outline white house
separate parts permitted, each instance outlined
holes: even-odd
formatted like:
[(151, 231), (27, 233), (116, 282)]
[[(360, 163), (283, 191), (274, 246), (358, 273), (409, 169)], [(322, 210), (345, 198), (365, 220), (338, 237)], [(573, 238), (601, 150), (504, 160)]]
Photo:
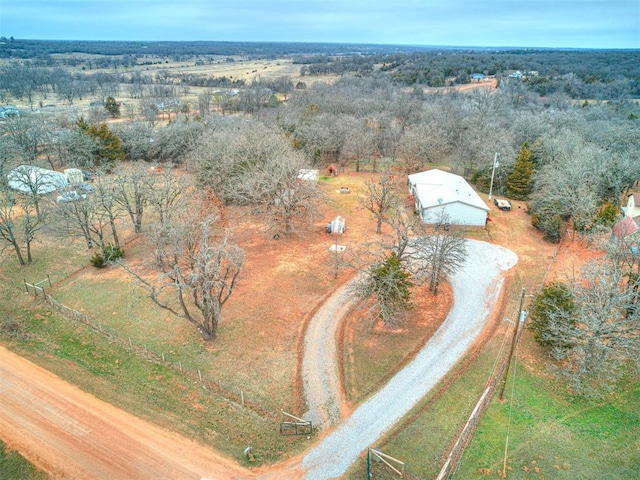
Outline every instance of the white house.
[(7, 173), (7, 178), (9, 187), (24, 193), (46, 194), (68, 186), (68, 181), (66, 176), (62, 173), (30, 165), (21, 165)]
[(489, 208), (463, 177), (437, 169), (425, 171), (408, 176), (409, 191), (414, 199), (416, 212), (421, 216), (423, 222), (427, 224), (440, 224), (444, 214), (447, 218), (448, 223), (456, 225), (485, 226)]

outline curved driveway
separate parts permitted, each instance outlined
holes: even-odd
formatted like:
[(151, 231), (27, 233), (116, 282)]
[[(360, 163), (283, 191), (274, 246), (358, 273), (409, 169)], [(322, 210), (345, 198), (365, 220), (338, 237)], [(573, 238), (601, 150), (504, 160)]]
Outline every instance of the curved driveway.
[[(445, 321), (412, 362), (399, 372), (375, 395), (357, 408), (350, 417), (327, 436), (303, 458), (302, 467), (306, 472), (304, 478), (317, 480), (336, 478), (344, 474), (362, 452), (375, 443), (377, 439), (411, 409), (430, 389), (436, 385), (455, 364), (479, 335), (498, 296), (503, 283), (503, 273), (517, 263), (517, 256), (508, 249), (481, 241), (467, 240), (468, 259), (464, 267), (450, 279), (454, 295), (454, 306)], [(307, 335), (313, 337), (304, 344), (318, 344), (324, 341), (334, 347), (323, 351), (325, 358), (308, 359), (306, 350), (303, 374), (306, 378), (321, 378), (327, 374), (305, 369), (325, 365), (335, 365), (335, 330), (340, 318), (324, 318), (333, 329), (310, 328)], [(334, 295), (339, 299), (337, 304), (343, 304), (344, 292), (341, 288)], [(337, 316), (343, 312), (334, 310), (330, 314)], [(333, 407), (328, 405), (320, 409), (330, 411)], [(324, 337), (314, 337), (320, 331)], [(309, 414), (309, 419), (321, 413)], [(310, 406), (314, 405), (316, 401), (312, 399)], [(332, 374), (337, 379), (337, 371)]]
[[(12, 353), (0, 347), (0, 431), (19, 450), (27, 453), (56, 478), (142, 478), (195, 478), (238, 479), (255, 478), (256, 474), (179, 435), (150, 424), (99, 400)], [(483, 242), (468, 241), (469, 258), (466, 266), (451, 279), (454, 293), (454, 306), (446, 320), (413, 361), (391, 379), (389, 383), (307, 453), (301, 463), (295, 462), (288, 466), (273, 466), (270, 478), (290, 478), (327, 479), (340, 477), (357, 459), (359, 455), (395, 423), (450, 370), (480, 333), (501, 289), (503, 272), (514, 266), (518, 258), (510, 250)], [(311, 410), (307, 415), (321, 423), (339, 419), (339, 406), (335, 360), (335, 331), (349, 304), (346, 286), (337, 291), (317, 313), (319, 324), (310, 324), (307, 334), (305, 357), (303, 364), (306, 395), (313, 391), (312, 385), (320, 385), (319, 394), (309, 403)]]

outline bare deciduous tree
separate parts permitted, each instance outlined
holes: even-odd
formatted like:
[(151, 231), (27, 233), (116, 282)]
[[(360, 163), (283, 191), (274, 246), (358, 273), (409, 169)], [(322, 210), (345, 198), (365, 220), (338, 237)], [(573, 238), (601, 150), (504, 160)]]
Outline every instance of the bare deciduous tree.
[(200, 116), (204, 118), (209, 114), (212, 101), (214, 98), (214, 90), (208, 88), (198, 95), (198, 108)]
[[(466, 240), (455, 232), (451, 232), (442, 227), (438, 227), (431, 235), (416, 237), (411, 244), (412, 256), (419, 258), (423, 266), (416, 270), (416, 277), (419, 282), (428, 282), (430, 291), (437, 295), (440, 283), (447, 275), (451, 275), (457, 271), (463, 266), (467, 259)], [(446, 215), (441, 217), (441, 225), (447, 225), (448, 223)]]
[(116, 200), (115, 195), (115, 186), (107, 180), (103, 174), (99, 173), (96, 177), (94, 182), (95, 190), (93, 194), (94, 200), (100, 210), (102, 219), (109, 225), (114, 246), (119, 248), (120, 244), (118, 232), (117, 221), (120, 217), (122, 213), (122, 209)]
[(40, 213), (39, 215), (34, 204), (30, 198), (25, 198), (21, 203), (22, 214), (21, 217), (23, 234), (27, 253), (27, 262), (31, 263), (33, 259), (32, 256), (32, 244), (35, 239), (36, 234), (45, 224), (45, 216)]
[(57, 203), (53, 213), (54, 220), (53, 225), (54, 230), (63, 237), (79, 237), (84, 240), (87, 248), (91, 250), (96, 242), (102, 248), (104, 248), (105, 230), (109, 225), (107, 220), (100, 212), (98, 206), (93, 199), (86, 198), (86, 199), (79, 198), (78, 200)]
[(276, 130), (271, 129), (258, 122), (233, 122), (212, 133), (191, 155), (202, 184), (211, 186), (218, 196), (228, 204), (248, 205), (254, 207), (256, 212), (263, 214), (269, 231), (272, 235), (289, 235), (295, 232), (296, 221), (304, 218), (313, 219), (317, 204), (324, 197), (315, 182), (307, 181), (300, 178), (300, 170), (307, 165), (303, 155), (294, 149), (286, 137)]
[(158, 216), (160, 223), (164, 223), (170, 221), (172, 215), (176, 210), (180, 200), (184, 198), (188, 188), (187, 182), (183, 178), (163, 169), (161, 173), (156, 174), (152, 181), (148, 186), (148, 203), (151, 208)]
[(637, 365), (640, 352), (640, 308), (638, 308), (638, 287), (640, 280), (637, 274), (631, 275), (608, 257), (586, 265), (579, 277), (572, 280), (570, 287), (574, 308), (568, 311), (557, 309), (549, 313), (549, 324), (546, 336), (553, 339), (555, 345), (559, 345), (552, 352), (556, 357), (565, 361), (564, 373), (570, 380), (575, 391), (582, 394), (591, 395), (612, 387), (624, 372), (624, 362), (631, 361)]
[[(37, 214), (34, 204), (29, 197), (23, 198), (17, 203), (16, 199), (5, 192), (0, 192), (0, 240), (4, 245), (0, 250), (0, 254), (8, 247), (12, 248), (15, 253), (19, 264), (24, 265), (32, 262), (31, 244), (35, 238), (35, 234), (41, 229), (44, 224), (44, 216)], [(26, 252), (26, 262), (23, 252), (21, 244), (24, 241)], [(16, 205), (20, 206), (16, 210)]]
[(150, 236), (155, 248), (152, 266), (159, 274), (155, 280), (147, 280), (124, 264), (125, 269), (134, 276), (147, 291), (150, 299), (158, 306), (191, 323), (198, 329), (204, 340), (213, 341), (217, 338), (223, 307), (232, 294), (243, 263), (243, 251), (230, 243), (228, 232), (217, 232), (215, 226), (219, 218), (212, 216), (198, 219), (183, 217), (184, 221), (163, 224)]
[(114, 183), (114, 199), (128, 214), (134, 227), (135, 233), (142, 233), (142, 222), (145, 209), (149, 202), (150, 194), (153, 188), (153, 177), (143, 165), (139, 165), (128, 171), (122, 170), (118, 171)]
[(402, 201), (395, 184), (392, 176), (386, 174), (377, 182), (371, 180), (365, 181), (365, 187), (359, 197), (360, 205), (373, 214), (376, 220), (376, 233), (380, 234), (382, 231), (382, 224), (389, 212), (391, 210), (401, 205)]

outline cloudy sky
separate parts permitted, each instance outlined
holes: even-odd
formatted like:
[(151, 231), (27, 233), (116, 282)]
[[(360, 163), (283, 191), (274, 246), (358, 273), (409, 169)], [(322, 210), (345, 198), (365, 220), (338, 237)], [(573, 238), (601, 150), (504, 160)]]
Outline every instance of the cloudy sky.
[(323, 0), (0, 0), (0, 35), (7, 37), (38, 39), (101, 40), (151, 40), (283, 41), (458, 46), (508, 46), (586, 48), (640, 48), (640, 0)]

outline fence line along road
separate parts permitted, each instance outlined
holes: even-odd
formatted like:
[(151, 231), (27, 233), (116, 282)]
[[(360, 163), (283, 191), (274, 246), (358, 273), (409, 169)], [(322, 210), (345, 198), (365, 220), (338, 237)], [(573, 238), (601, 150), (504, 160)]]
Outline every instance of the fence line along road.
[(117, 343), (126, 350), (147, 361), (169, 367), (180, 372), (191, 380), (199, 382), (204, 387), (214, 391), (226, 399), (243, 407), (248, 408), (270, 422), (279, 420), (278, 415), (260, 406), (248, 398), (247, 393), (243, 390), (234, 391), (224, 386), (220, 380), (212, 380), (205, 377), (200, 370), (192, 371), (185, 367), (179, 359), (172, 363), (164, 352), (158, 353), (149, 349), (146, 345), (135, 344), (130, 337), (124, 338), (111, 329), (95, 321), (85, 314), (63, 304), (55, 299), (41, 287), (34, 288), (36, 297), (41, 292), (46, 302), (62, 314), (64, 318), (68, 318), (81, 323)]

